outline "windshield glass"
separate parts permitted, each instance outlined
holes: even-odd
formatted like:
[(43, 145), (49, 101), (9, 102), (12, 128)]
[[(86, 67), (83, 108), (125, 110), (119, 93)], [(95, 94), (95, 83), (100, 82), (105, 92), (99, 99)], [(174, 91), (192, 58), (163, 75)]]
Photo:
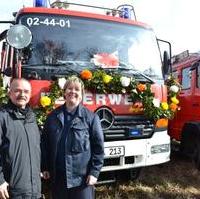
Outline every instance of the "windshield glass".
[[(32, 15), (24, 15), (20, 17), (20, 22), (25, 25), (31, 30), (33, 37), (32, 43), (30, 47), (24, 50), (25, 56), (24, 54), (25, 59), (23, 67), (23, 71), (24, 73), (32, 71), (40, 75), (42, 79), (49, 79), (54, 72), (56, 74), (74, 71), (80, 71), (84, 68), (95, 68), (95, 65), (91, 63), (91, 59), (97, 54), (105, 53), (110, 54), (114, 54), (118, 57), (120, 68), (134, 69), (147, 76), (153, 79), (161, 79), (162, 77), (160, 56), (155, 35), (151, 29), (147, 29), (137, 26), (108, 21), (67, 16), (49, 15)], [(66, 68), (70, 66), (70, 71)]]

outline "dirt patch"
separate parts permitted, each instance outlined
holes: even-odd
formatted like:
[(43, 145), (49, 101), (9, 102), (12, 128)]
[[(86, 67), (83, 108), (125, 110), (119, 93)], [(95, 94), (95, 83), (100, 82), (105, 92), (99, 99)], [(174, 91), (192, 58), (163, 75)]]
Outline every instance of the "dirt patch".
[(143, 169), (140, 176), (137, 180), (113, 185), (101, 186), (96, 187), (96, 199), (200, 199), (200, 171), (196, 170), (192, 164), (191, 160), (181, 157), (177, 154), (173, 154), (170, 162), (161, 165), (148, 167), (144, 168)]

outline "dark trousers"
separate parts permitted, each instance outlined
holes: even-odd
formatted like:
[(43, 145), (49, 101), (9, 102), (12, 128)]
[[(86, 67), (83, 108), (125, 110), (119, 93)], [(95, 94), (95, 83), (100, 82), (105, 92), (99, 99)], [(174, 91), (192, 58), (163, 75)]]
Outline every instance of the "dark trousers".
[(27, 196), (17, 196), (13, 197), (8, 198), (10, 199), (39, 199), (37, 197)]
[(94, 186), (88, 186), (86, 185), (78, 187), (70, 188), (66, 188), (66, 184), (63, 175), (61, 177), (59, 174), (59, 177), (57, 177), (56, 181), (53, 186), (52, 189), (52, 198), (55, 199), (95, 199), (95, 193)]

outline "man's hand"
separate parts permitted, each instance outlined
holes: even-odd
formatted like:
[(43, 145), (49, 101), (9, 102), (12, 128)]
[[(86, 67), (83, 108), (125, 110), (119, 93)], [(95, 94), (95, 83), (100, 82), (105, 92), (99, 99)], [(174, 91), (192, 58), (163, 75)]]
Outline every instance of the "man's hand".
[(87, 185), (95, 185), (97, 181), (97, 178), (91, 175), (88, 176), (86, 181)]
[(8, 186), (9, 186), (7, 182), (4, 182), (4, 183), (0, 185), (0, 199), (5, 199), (9, 198), (8, 190)]

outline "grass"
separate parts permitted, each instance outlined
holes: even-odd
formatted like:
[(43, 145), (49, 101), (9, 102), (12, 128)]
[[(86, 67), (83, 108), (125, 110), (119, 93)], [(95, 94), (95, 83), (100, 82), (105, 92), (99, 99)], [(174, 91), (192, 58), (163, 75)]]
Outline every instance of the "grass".
[(96, 199), (200, 199), (200, 171), (196, 170), (190, 160), (182, 158), (176, 155), (173, 155), (170, 162), (158, 166), (154, 166), (143, 168), (143, 169), (139, 178), (134, 181), (130, 181), (118, 184), (112, 185), (97, 186), (96, 191)]

